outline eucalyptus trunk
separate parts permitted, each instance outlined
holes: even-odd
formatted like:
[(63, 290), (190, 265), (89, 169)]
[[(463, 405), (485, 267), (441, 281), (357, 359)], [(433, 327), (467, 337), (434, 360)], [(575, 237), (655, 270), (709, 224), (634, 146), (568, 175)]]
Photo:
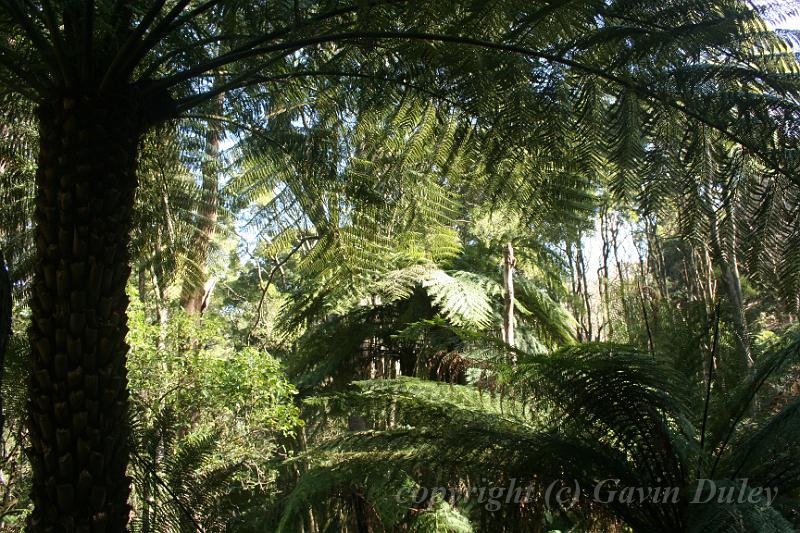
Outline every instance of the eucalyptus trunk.
[[(711, 237), (711, 241), (714, 257), (720, 267), (722, 285), (727, 295), (727, 299), (731, 309), (734, 346), (742, 369), (750, 368), (753, 364), (752, 354), (749, 339), (749, 331), (746, 317), (740, 276), (736, 251), (737, 246), (735, 240), (736, 228), (733, 211), (727, 198), (723, 203), (726, 214), (726, 220), (720, 220), (714, 208), (709, 209), (709, 218)], [(722, 225), (727, 220), (727, 227)], [(723, 235), (726, 231), (728, 235)]]
[(729, 253), (724, 265), (725, 284), (733, 310), (733, 321), (735, 329), (735, 344), (742, 366), (749, 368), (753, 366), (752, 352), (750, 344), (748, 323), (745, 310), (745, 306), (738, 263), (737, 252), (738, 245), (736, 241), (737, 231), (736, 214), (729, 197), (724, 203), (728, 225), (728, 245)]
[[(185, 280), (182, 286), (181, 303), (186, 312), (193, 315), (201, 314), (208, 304), (214, 282), (209, 282), (207, 264), (212, 240), (214, 235), (218, 217), (220, 160), (220, 143), (224, 132), (219, 122), (210, 120), (206, 137), (205, 157), (202, 167), (202, 202), (198, 214), (198, 223), (193, 239), (192, 248), (194, 252), (192, 272), (189, 279)], [(224, 95), (220, 94), (212, 102), (212, 115), (217, 116), (223, 115)]]
[(503, 270), (504, 286), (504, 303), (503, 326), (503, 341), (510, 346), (515, 346), (515, 326), (514, 315), (515, 297), (513, 276), (516, 264), (513, 247), (511, 243), (507, 243), (504, 253), (504, 266)]
[(126, 285), (130, 273), (128, 242), (136, 182), (136, 158), (141, 129), (136, 112), (119, 93), (113, 101), (101, 101), (93, 97), (56, 99), (39, 107), (40, 147), (36, 177), (36, 237), (37, 256), (31, 296), (32, 325), (29, 330), (32, 370), (29, 385), (29, 421), (33, 511), (28, 520), (28, 532), (125, 532), (129, 511), (128, 499), (130, 483), (126, 471), (129, 455), (128, 399), (126, 361), (127, 306)]

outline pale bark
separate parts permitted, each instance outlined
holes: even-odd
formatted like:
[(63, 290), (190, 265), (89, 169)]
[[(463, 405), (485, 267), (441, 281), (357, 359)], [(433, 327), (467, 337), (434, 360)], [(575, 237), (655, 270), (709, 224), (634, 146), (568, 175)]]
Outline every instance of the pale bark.
[(748, 327), (745, 312), (740, 277), (736, 252), (735, 233), (736, 229), (733, 211), (728, 200), (724, 204), (729, 225), (728, 229), (729, 235), (727, 242), (723, 241), (720, 224), (716, 210), (713, 205), (709, 205), (709, 220), (711, 235), (711, 243), (715, 258), (719, 265), (722, 273), (721, 280), (727, 296), (728, 302), (731, 307), (731, 316), (733, 328), (734, 345), (739, 361), (743, 368), (750, 368), (753, 364), (750, 346)]
[(606, 337), (610, 339), (614, 337), (614, 328), (612, 312), (610, 289), (609, 258), (610, 260), (611, 247), (608, 232), (608, 212), (605, 208), (600, 214), (600, 233), (602, 241), (602, 262), (601, 266), (598, 270), (598, 288), (600, 292), (604, 307), (606, 324), (608, 325), (608, 332)]
[[(207, 133), (205, 159), (202, 168), (202, 190), (203, 202), (199, 210), (197, 227), (193, 240), (191, 248), (194, 254), (192, 261), (191, 275), (183, 283), (181, 294), (181, 304), (187, 313), (194, 315), (200, 315), (209, 304), (213, 283), (209, 286), (209, 279), (207, 265), (212, 240), (215, 232), (218, 216), (220, 161), (220, 144), (224, 131), (218, 123), (209, 122)], [(213, 114), (217, 116), (222, 114), (224, 97), (221, 93), (213, 102)]]
[(505, 248), (504, 253), (504, 266), (503, 270), (504, 286), (504, 298), (503, 333), (503, 341), (510, 346), (515, 346), (515, 325), (514, 314), (515, 298), (513, 277), (515, 269), (516, 261), (512, 244), (508, 243)]

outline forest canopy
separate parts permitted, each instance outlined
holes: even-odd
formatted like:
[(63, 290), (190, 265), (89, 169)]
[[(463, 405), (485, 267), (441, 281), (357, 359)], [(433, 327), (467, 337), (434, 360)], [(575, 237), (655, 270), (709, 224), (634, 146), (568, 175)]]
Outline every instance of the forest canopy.
[(41, 533), (330, 532), (791, 532), (800, 527), (800, 72), (797, 2), (728, 0), (247, 0), (0, 0), (0, 530)]

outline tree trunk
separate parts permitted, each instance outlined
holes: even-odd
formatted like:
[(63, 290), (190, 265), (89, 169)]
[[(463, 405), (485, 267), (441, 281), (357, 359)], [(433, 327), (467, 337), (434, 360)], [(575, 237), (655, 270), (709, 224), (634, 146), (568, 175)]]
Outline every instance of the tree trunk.
[(157, 320), (159, 326), (157, 348), (160, 353), (164, 353), (166, 349), (167, 332), (169, 315), (167, 297), (163, 288), (166, 283), (163, 266), (161, 262), (161, 234), (160, 229), (156, 228), (155, 251), (155, 259), (151, 268), (154, 291)]
[(617, 214), (609, 227), (611, 238), (612, 248), (616, 265), (619, 288), (620, 298), (624, 319), (623, 323), (627, 324), (628, 319), (630, 315), (625, 288), (627, 282), (625, 274), (625, 268), (619, 256), (619, 234), (620, 224), (619, 217)]
[(577, 273), (579, 277), (579, 283), (582, 288), (582, 296), (586, 314), (585, 337), (586, 341), (591, 342), (593, 339), (593, 327), (591, 301), (586, 274), (586, 264), (583, 250), (582, 235), (576, 242), (576, 257)]
[(355, 533), (373, 533), (373, 530), (370, 518), (370, 514), (367, 502), (362, 495), (355, 491), (352, 497), (353, 501), (353, 507), (355, 522)]
[(614, 337), (614, 318), (611, 311), (610, 279), (609, 268), (609, 260), (611, 251), (611, 247), (608, 232), (608, 209), (604, 208), (600, 213), (600, 233), (602, 244), (602, 253), (601, 257), (602, 261), (601, 267), (598, 271), (598, 287), (604, 307), (606, 324), (608, 324), (608, 332), (605, 337), (611, 341)]
[[(207, 264), (211, 242), (214, 234), (218, 216), (218, 211), (220, 160), (220, 143), (223, 131), (219, 124), (215, 122), (209, 122), (206, 143), (205, 159), (202, 168), (202, 203), (200, 207), (197, 226), (193, 239), (192, 248), (196, 256), (192, 258), (193, 266), (190, 270), (190, 276), (182, 284), (181, 304), (188, 313), (194, 315), (200, 314), (207, 306), (214, 283), (209, 283), (207, 268)], [(223, 111), (224, 96), (221, 94), (212, 102), (214, 115), (221, 115)]]
[(639, 264), (640, 272), (637, 281), (637, 285), (640, 302), (647, 338), (648, 347), (648, 351), (652, 356), (654, 353), (654, 342), (652, 332), (650, 319), (647, 306), (643, 284), (647, 282), (647, 270), (644, 263), (644, 258), (641, 253), (640, 249), (637, 245), (637, 250), (639, 257)]
[(728, 303), (730, 304), (734, 333), (734, 346), (742, 368), (750, 368), (753, 364), (749, 339), (749, 332), (745, 312), (740, 278), (736, 253), (735, 234), (736, 229), (728, 199), (723, 204), (727, 213), (730, 226), (728, 229), (730, 233), (727, 247), (721, 234), (722, 230), (714, 205), (709, 202), (709, 219), (711, 234), (711, 242), (715, 258), (718, 262), (722, 273), (721, 281), (728, 297)]
[(515, 298), (513, 277), (516, 261), (512, 244), (507, 243), (504, 254), (504, 267), (503, 272), (505, 295), (505, 303), (503, 319), (503, 341), (510, 346), (515, 346), (515, 331), (514, 312)]
[(735, 258), (729, 261), (723, 261), (723, 279), (729, 302), (732, 308), (732, 319), (734, 330), (734, 345), (739, 358), (739, 361), (743, 368), (748, 368), (752, 367), (753, 363), (750, 346), (747, 321), (745, 313), (739, 273), (737, 263)]
[(28, 520), (28, 532), (121, 532), (126, 530), (130, 481), (126, 474), (129, 453), (128, 401), (126, 361), (127, 305), (126, 284), (130, 273), (128, 243), (136, 180), (136, 158), (141, 129), (137, 111), (118, 93), (114, 102), (87, 98), (66, 98), (42, 105), (39, 111), (40, 148), (36, 178), (36, 233), (37, 258), (31, 296), (32, 325), (29, 330), (32, 372), (29, 387), (30, 458), (33, 475), (31, 497), (35, 508)]
[(2, 389), (4, 381), (5, 358), (6, 352), (12, 331), (12, 287), (8, 272), (6, 268), (4, 255), (0, 251), (0, 450), (4, 450), (3, 443), (3, 431), (5, 418)]
[(736, 216), (730, 197), (726, 197), (724, 204), (728, 226), (728, 256), (725, 265), (726, 286), (728, 290), (733, 308), (733, 319), (735, 330), (735, 342), (741, 364), (748, 368), (753, 366), (752, 352), (750, 344), (748, 323), (746, 316), (738, 262), (737, 251), (738, 246), (736, 240), (737, 231)]

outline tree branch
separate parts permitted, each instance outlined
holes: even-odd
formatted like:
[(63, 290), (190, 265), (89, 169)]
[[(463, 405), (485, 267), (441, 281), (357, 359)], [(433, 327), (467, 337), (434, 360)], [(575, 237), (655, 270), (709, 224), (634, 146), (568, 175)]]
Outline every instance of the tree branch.
[(305, 243), (318, 238), (318, 235), (300, 237), (299, 241), (287, 255), (280, 261), (278, 261), (272, 269), (265, 285), (262, 291), (257, 310), (255, 320), (248, 334), (248, 343), (249, 345), (249, 340), (260, 323), (262, 318), (262, 312), (263, 306), (267, 292), (273, 281), (276, 274), (291, 258), (294, 254), (300, 250)]
[(272, 76), (257, 76), (249, 77), (249, 81), (243, 85), (232, 83), (227, 83), (214, 90), (199, 94), (177, 101), (176, 106), (179, 112), (183, 112), (211, 99), (219, 93), (254, 85), (272, 83), (296, 78), (315, 77), (359, 78), (391, 83), (406, 87), (456, 107), (460, 107), (457, 102), (441, 94), (406, 80), (377, 75), (369, 73), (356, 72), (316, 70), (286, 73)]

